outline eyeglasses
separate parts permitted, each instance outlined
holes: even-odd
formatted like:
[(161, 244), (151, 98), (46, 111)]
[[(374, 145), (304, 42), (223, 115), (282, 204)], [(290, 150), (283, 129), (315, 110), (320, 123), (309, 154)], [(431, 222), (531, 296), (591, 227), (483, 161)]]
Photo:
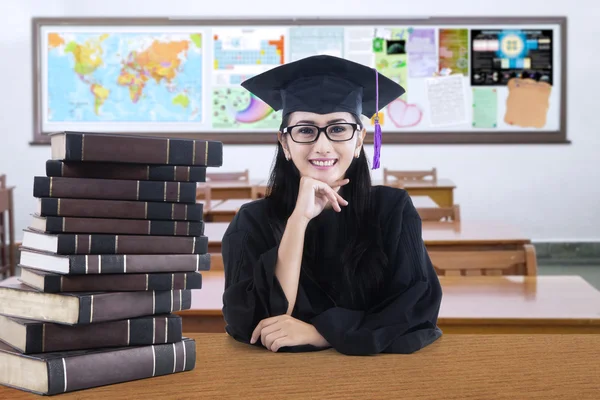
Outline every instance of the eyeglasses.
[(293, 141), (299, 143), (312, 143), (317, 141), (322, 131), (331, 142), (344, 142), (352, 139), (359, 125), (355, 123), (336, 123), (321, 127), (313, 125), (308, 125), (304, 124), (291, 126), (287, 127), (282, 130), (283, 133), (289, 133)]

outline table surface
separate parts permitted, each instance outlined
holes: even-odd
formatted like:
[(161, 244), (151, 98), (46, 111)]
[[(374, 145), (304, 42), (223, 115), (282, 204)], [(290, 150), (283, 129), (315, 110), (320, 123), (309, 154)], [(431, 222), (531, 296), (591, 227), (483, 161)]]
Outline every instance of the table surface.
[[(451, 325), (471, 324), (486, 325), (494, 324), (498, 325), (559, 324), (600, 326), (600, 292), (579, 276), (542, 276), (532, 277), (510, 276), (452, 277), (440, 276), (443, 294), (438, 324)], [(224, 289), (224, 276), (222, 271), (203, 272), (203, 289), (193, 290), (191, 310), (177, 312), (181, 315), (222, 315), (222, 296)]]
[[(228, 200), (216, 201), (212, 204), (211, 204), (209, 212), (237, 212), (243, 205), (248, 203), (254, 201), (253, 199), (226, 199)], [(435, 208), (439, 207), (430, 197), (426, 196), (412, 196), (411, 198), (413, 203), (416, 208)]]
[[(530, 243), (530, 239), (521, 232), (516, 227), (506, 224), (493, 221), (488, 222), (478, 221), (464, 221), (460, 222), (422, 222), (422, 236), (426, 245), (441, 245), (448, 244), (452, 245), (461, 244), (472, 244), (476, 245), (491, 244), (495, 245), (502, 244), (523, 244)], [(228, 225), (228, 222), (207, 222), (205, 225), (205, 234), (211, 243), (220, 243)]]
[[(196, 365), (193, 371), (94, 388), (61, 395), (59, 399), (115, 400), (171, 398), (184, 399), (210, 398), (252, 399), (256, 398), (297, 399), (399, 398), (460, 400), (467, 399), (598, 399), (600, 388), (600, 365), (598, 357), (600, 335), (444, 335), (431, 345), (409, 355), (385, 354), (367, 357), (345, 356), (331, 349), (307, 353), (276, 353), (237, 342), (225, 334), (195, 334), (189, 336), (196, 340)], [(36, 399), (40, 396), (0, 386), (0, 398), (13, 400)]]
[[(436, 181), (390, 181), (387, 186), (401, 187), (405, 189), (417, 188), (444, 189), (453, 189), (457, 187), (452, 180), (448, 179), (439, 179)], [(378, 180), (373, 180), (371, 185), (383, 185), (384, 183), (383, 178)]]

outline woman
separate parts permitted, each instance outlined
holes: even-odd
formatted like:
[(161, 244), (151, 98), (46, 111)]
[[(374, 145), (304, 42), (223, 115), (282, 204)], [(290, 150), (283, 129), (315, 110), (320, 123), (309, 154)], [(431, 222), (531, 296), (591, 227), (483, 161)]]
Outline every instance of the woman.
[(222, 249), (226, 278), (223, 309), (227, 332), (237, 340), (266, 348), (272, 351), (308, 351), (332, 347), (343, 354), (411, 353), (435, 341), (442, 334), (436, 324), (442, 294), (438, 279), (421, 238), (421, 221), (407, 193), (401, 189), (371, 185), (369, 167), (363, 148), (366, 131), (358, 117), (363, 114), (369, 117), (379, 110), (379, 101), (384, 106), (404, 93), (404, 89), (370, 68), (339, 58), (328, 56), (314, 56), (280, 66), (245, 81), (242, 85), (276, 110), (283, 109), (283, 119), (278, 138), (278, 148), (266, 198), (248, 204), (240, 209), (223, 238)]

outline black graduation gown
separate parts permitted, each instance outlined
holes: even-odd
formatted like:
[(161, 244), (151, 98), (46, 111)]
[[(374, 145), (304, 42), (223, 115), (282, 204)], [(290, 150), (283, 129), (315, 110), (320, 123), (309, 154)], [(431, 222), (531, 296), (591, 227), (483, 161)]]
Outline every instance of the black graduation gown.
[[(381, 353), (412, 353), (432, 343), (442, 335), (437, 322), (442, 293), (438, 278), (427, 253), (421, 235), (421, 220), (406, 191), (383, 186), (377, 186), (372, 189), (372, 205), (380, 221), (391, 278), (378, 304), (367, 309), (356, 309), (339, 302), (312, 274), (301, 271), (297, 297), (292, 316), (313, 325), (322, 336), (340, 353), (352, 355), (365, 355)], [(275, 233), (267, 213), (267, 200), (261, 199), (245, 205), (241, 208), (228, 228), (221, 244), (225, 271), (225, 291), (223, 297), (223, 310), (227, 332), (238, 341), (248, 343), (255, 327), (262, 319), (287, 313), (288, 302), (275, 275), (279, 236)], [(336, 235), (336, 226), (329, 220), (336, 217), (333, 210), (326, 210), (311, 222), (321, 218), (320, 229), (325, 229), (327, 235)], [(319, 349), (309, 345), (284, 347), (278, 351), (310, 351)], [(255, 345), (262, 346), (259, 339)]]

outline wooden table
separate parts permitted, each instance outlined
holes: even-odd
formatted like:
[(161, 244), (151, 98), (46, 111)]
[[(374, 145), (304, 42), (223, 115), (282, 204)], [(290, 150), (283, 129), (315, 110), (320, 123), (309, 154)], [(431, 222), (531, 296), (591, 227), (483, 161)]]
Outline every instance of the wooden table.
[[(463, 221), (459, 223), (439, 222), (422, 222), (422, 237), (428, 249), (469, 249), (514, 248), (531, 243), (530, 239), (513, 226), (493, 221), (488, 222), (482, 221)], [(222, 223), (206, 222), (205, 227), (205, 234), (209, 239), (210, 252), (220, 252), (220, 243), (229, 223)]]
[(258, 187), (262, 189), (266, 186), (267, 181), (263, 179), (251, 179), (247, 182), (239, 181), (217, 181), (206, 183), (198, 183), (197, 199), (204, 199), (204, 194), (203, 189), (205, 185), (209, 185), (211, 189), (211, 200), (241, 199), (252, 198), (252, 191), (253, 187)]
[(204, 217), (205, 221), (210, 222), (231, 222), (236, 214), (243, 205), (253, 201), (254, 200), (247, 198), (249, 199), (233, 199), (223, 200), (217, 203), (212, 204), (204, 213)]
[[(460, 277), (442, 277), (439, 278), (444, 292), (438, 321), (441, 329), (448, 333), (590, 333), (600, 333), (600, 292), (579, 276), (549, 276), (527, 277), (504, 276)], [(203, 289), (193, 291), (192, 300), (192, 309), (178, 312), (183, 318), (184, 332), (223, 332), (225, 325), (222, 314), (222, 296), (224, 289), (224, 276), (222, 271), (203, 272)]]
[[(253, 201), (253, 199), (247, 198), (248, 199), (236, 198), (234, 199), (230, 199), (214, 202), (204, 213), (204, 219), (208, 222), (231, 222), (236, 214), (243, 205)], [(413, 203), (416, 208), (435, 208), (439, 206), (428, 196), (411, 196)]]
[(463, 221), (454, 223), (444, 222), (422, 222), (422, 237), (428, 250), (477, 250), (481, 251), (490, 250), (509, 250), (522, 248), (524, 244), (531, 244), (531, 239), (525, 235), (517, 228), (509, 224), (502, 223), (495, 221)]
[[(238, 342), (224, 334), (195, 334), (189, 336), (196, 340), (196, 363), (193, 371), (89, 389), (61, 395), (59, 399), (114, 400), (173, 398), (182, 399), (254, 399), (258, 398), (293, 399), (435, 399), (454, 400), (477, 399), (512, 400), (517, 399), (540, 400), (556, 399), (597, 400), (600, 392), (600, 372), (598, 354), (600, 335), (445, 335), (432, 344), (410, 355), (384, 354), (368, 357), (345, 356), (331, 349), (306, 353), (275, 353)], [(40, 399), (40, 396), (0, 386), (0, 398), (13, 400)]]
[[(400, 187), (404, 189), (412, 196), (428, 196), (441, 207), (450, 207), (454, 205), (454, 190), (456, 186), (450, 179), (439, 179), (436, 181), (423, 181), (397, 182), (389, 183), (388, 186)], [(372, 184), (375, 185), (383, 185), (383, 180), (374, 180)]]
[[(15, 251), (16, 250), (15, 243), (14, 212), (13, 191), (15, 187), (0, 188), (0, 229), (4, 229), (7, 228), (8, 234), (8, 243), (0, 242), (0, 277), (7, 275), (2, 271), (3, 267), (8, 267), (8, 276), (13, 276), (15, 273), (16, 262)], [(7, 253), (8, 265), (4, 265), (4, 261), (2, 255)], [(6, 220), (8, 220), (8, 224), (6, 226)], [(4, 237), (0, 234), (0, 238)], [(3, 218), (5, 215), (7, 218)]]

